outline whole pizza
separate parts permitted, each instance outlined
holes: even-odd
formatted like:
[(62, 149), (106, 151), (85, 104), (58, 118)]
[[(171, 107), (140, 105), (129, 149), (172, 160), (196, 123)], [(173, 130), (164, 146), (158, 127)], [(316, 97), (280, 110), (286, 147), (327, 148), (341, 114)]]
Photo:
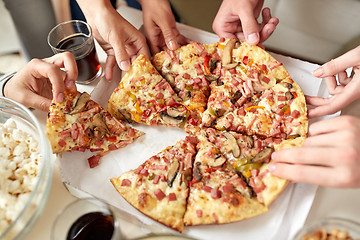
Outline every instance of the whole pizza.
[(119, 119), (151, 125), (161, 125), (183, 128), (189, 135), (183, 140), (148, 159), (136, 169), (129, 171), (111, 179), (115, 188), (129, 203), (146, 215), (178, 231), (182, 231), (184, 226), (207, 224), (220, 224), (238, 221), (265, 213), (269, 210), (269, 205), (287, 187), (288, 181), (271, 175), (267, 168), (273, 152), (280, 149), (301, 146), (307, 136), (308, 125), (305, 98), (298, 84), (293, 81), (284, 66), (263, 49), (235, 39), (221, 39), (216, 44), (203, 44), (196, 42), (183, 46), (174, 51), (167, 50), (154, 55), (151, 60), (141, 56), (135, 61), (111, 96), (108, 105), (109, 112)]
[[(174, 51), (168, 50), (160, 52), (149, 59), (142, 55), (137, 58), (110, 97), (106, 111), (99, 113), (102, 119), (108, 119), (122, 126), (121, 131), (116, 131), (124, 137), (115, 139), (117, 148), (126, 146), (144, 133), (129, 127), (127, 123), (134, 123), (181, 128), (188, 134), (186, 138), (143, 161), (137, 168), (111, 178), (111, 182), (121, 196), (142, 213), (171, 228), (182, 233), (184, 226), (208, 224), (221, 224), (234, 222), (260, 215), (269, 211), (269, 206), (287, 186), (288, 181), (272, 175), (268, 170), (268, 165), (271, 161), (271, 154), (280, 149), (301, 146), (307, 136), (308, 124), (305, 98), (299, 86), (290, 76), (282, 64), (263, 49), (235, 39), (222, 39), (215, 44), (207, 44), (193, 42)], [(66, 140), (65, 136), (75, 139), (71, 133), (73, 124), (67, 123), (65, 131), (55, 131), (56, 138), (52, 141), (54, 149), (65, 149), (72, 140)], [(78, 111), (73, 100), (67, 107), (66, 114), (74, 115)], [(51, 127), (57, 120), (51, 113), (47, 128), (53, 132)], [(109, 150), (107, 141), (100, 148)], [(81, 143), (77, 143), (71, 149), (82, 147)], [(88, 148), (97, 143), (89, 141)], [(94, 127), (93, 135), (99, 134)], [(75, 93), (76, 99), (80, 98), (79, 93)], [(105, 131), (109, 134), (113, 136), (113, 131)], [(107, 140), (111, 136), (102, 138)], [(74, 119), (70, 116), (66, 119)]]

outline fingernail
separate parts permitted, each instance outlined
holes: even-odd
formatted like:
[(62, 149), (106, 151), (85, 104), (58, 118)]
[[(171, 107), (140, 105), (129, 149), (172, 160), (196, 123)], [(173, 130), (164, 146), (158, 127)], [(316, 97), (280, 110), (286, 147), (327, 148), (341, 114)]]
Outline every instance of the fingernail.
[(259, 34), (257, 33), (254, 33), (247, 35), (247, 42), (250, 44), (257, 44), (259, 39)]
[(124, 61), (123, 60), (120, 64), (120, 69), (124, 71), (128, 71), (130, 68), (130, 64), (128, 60)]
[(276, 169), (276, 165), (274, 164), (269, 164), (268, 169), (270, 172), (274, 172)]
[(72, 81), (67, 81), (66, 84), (67, 89), (75, 89), (75, 83)]
[(64, 94), (63, 93), (60, 93), (56, 94), (56, 96), (55, 101), (59, 103), (63, 101), (64, 97)]
[(175, 50), (177, 47), (177, 43), (176, 42), (172, 40), (172, 41), (169, 42), (169, 46), (170, 50)]
[(322, 77), (324, 73), (323, 74), (323, 70), (322, 67), (320, 67), (314, 71), (313, 74), (315, 77)]

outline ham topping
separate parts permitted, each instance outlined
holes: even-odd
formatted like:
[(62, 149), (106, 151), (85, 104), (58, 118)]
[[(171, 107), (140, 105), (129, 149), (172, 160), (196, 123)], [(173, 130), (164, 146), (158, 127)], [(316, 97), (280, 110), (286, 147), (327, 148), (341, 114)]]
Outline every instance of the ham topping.
[(131, 186), (131, 181), (128, 179), (123, 179), (121, 183), (121, 186)]
[(291, 116), (295, 118), (298, 118), (300, 116), (300, 112), (298, 110), (294, 110), (293, 112), (292, 110)]
[(222, 194), (223, 193), (219, 190), (214, 188), (211, 190), (211, 196), (214, 200), (215, 199), (221, 198)]
[(65, 147), (66, 146), (66, 142), (64, 140), (60, 140), (58, 143), (60, 147)]
[(154, 193), (158, 200), (161, 200), (166, 197), (166, 196), (162, 190), (160, 189), (156, 189)]
[(153, 180), (153, 184), (158, 184), (158, 183), (160, 179), (160, 175), (156, 175), (155, 173)]
[(168, 197), (169, 199), (169, 201), (173, 201), (177, 200), (176, 194), (174, 193), (170, 193)]
[(277, 61), (272, 61), (274, 62), (270, 62), (269, 67), (270, 70), (272, 70), (277, 67), (282, 65), (282, 63)]
[(89, 158), (88, 157), (88, 161), (90, 168), (93, 168), (99, 165), (100, 158), (102, 157), (102, 156), (98, 154), (99, 155), (95, 155)]

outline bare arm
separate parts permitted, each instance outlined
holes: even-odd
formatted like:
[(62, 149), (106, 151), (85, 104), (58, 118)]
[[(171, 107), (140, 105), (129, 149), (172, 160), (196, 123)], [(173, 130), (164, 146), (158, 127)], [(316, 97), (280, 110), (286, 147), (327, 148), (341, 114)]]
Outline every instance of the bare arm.
[(142, 54), (149, 56), (147, 48), (145, 36), (121, 16), (111, 5), (110, 1), (104, 0), (77, 0), (77, 1), (93, 31), (94, 36), (95, 38), (107, 54), (107, 58), (105, 66), (105, 75), (108, 80), (112, 80), (113, 68), (117, 62), (121, 70), (126, 71), (130, 68), (131, 60), (134, 60), (138, 55)]

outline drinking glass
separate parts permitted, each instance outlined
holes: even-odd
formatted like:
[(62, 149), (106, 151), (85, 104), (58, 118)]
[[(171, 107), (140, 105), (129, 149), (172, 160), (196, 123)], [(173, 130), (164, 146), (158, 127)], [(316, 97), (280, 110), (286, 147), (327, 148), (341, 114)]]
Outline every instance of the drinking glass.
[(51, 237), (52, 240), (90, 240), (94, 239), (111, 240), (121, 240), (123, 237), (120, 231), (118, 218), (111, 207), (104, 202), (95, 198), (84, 198), (82, 199), (78, 199), (71, 203), (60, 212), (52, 226)]
[(61, 23), (56, 26), (49, 32), (47, 41), (49, 45), (55, 54), (65, 52), (70, 52), (74, 55), (76, 62), (78, 70), (78, 77), (76, 82), (82, 84), (88, 84), (98, 79), (102, 74), (102, 69), (98, 57), (96, 50), (93, 36), (91, 27), (86, 22), (78, 20), (72, 20), (65, 22)]

